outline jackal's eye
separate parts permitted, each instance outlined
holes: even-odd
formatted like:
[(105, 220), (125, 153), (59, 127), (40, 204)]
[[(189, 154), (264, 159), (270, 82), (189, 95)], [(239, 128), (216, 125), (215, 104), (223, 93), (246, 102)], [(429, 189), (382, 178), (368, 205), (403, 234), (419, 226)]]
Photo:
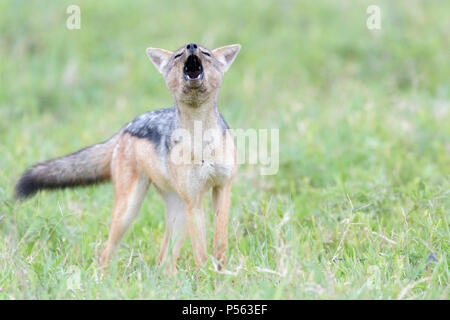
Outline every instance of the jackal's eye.
[(203, 51), (201, 51), (203, 54), (208, 56), (211, 57), (210, 53)]
[(174, 59), (175, 59), (179, 58), (183, 53), (180, 53), (176, 55), (175, 54)]

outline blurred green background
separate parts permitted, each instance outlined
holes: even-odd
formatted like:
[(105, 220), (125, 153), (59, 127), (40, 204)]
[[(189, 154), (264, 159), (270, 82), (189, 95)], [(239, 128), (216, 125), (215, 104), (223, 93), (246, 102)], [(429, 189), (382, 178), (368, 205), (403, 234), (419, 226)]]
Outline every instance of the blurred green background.
[[(450, 18), (450, 1), (419, 1), (207, 1), (18, 1), (0, 1), (0, 298), (241, 298), (290, 299), (311, 298), (446, 299), (448, 295), (450, 137)], [(148, 46), (173, 50), (191, 41), (212, 48), (238, 42), (243, 48), (225, 77), (219, 99), (219, 109), (232, 128), (280, 128), (280, 170), (276, 176), (260, 176), (258, 166), (242, 165), (233, 188), (230, 222), (229, 275), (217, 275), (210, 264), (195, 274), (189, 242), (185, 244), (176, 280), (165, 277), (154, 265), (164, 229), (163, 203), (151, 190), (139, 218), (123, 242), (111, 273), (99, 283), (96, 258), (107, 236), (113, 194), (111, 185), (41, 194), (22, 204), (12, 202), (12, 187), (24, 169), (35, 162), (66, 154), (108, 138), (126, 122), (147, 111), (173, 105), (162, 78), (144, 54)], [(66, 29), (67, 7), (73, 3), (81, 7), (81, 30)], [(366, 8), (373, 3), (381, 8), (381, 30), (368, 30)], [(425, 263), (431, 253), (436, 257), (435, 263)]]

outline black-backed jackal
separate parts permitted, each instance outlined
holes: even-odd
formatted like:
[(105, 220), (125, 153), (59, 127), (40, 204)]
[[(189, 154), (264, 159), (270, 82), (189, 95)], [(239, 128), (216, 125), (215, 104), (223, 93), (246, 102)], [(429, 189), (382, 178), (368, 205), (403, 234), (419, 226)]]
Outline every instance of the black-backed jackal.
[[(152, 183), (164, 199), (166, 210), (166, 228), (157, 263), (167, 262), (165, 271), (174, 274), (181, 246), (188, 232), (191, 239), (196, 266), (200, 267), (207, 259), (205, 220), (202, 204), (203, 193), (211, 189), (215, 224), (212, 250), (213, 256), (222, 266), (225, 262), (225, 253), (227, 246), (227, 227), (231, 184), (237, 169), (235, 145), (226, 123), (218, 110), (217, 103), (218, 94), (224, 72), (230, 67), (240, 49), (240, 45), (230, 45), (211, 50), (197, 44), (191, 43), (173, 52), (156, 48), (148, 48), (147, 53), (150, 59), (164, 77), (166, 84), (173, 96), (175, 104), (170, 108), (151, 111), (140, 116), (126, 125), (109, 140), (83, 149), (69, 155), (35, 164), (22, 175), (15, 188), (16, 198), (27, 198), (42, 189), (53, 189), (91, 184), (111, 180), (114, 186), (115, 199), (109, 236), (100, 257), (100, 263), (103, 271), (123, 236), (138, 214), (147, 190)], [(220, 132), (207, 142), (200, 137), (200, 148), (195, 147), (198, 143), (198, 127), (201, 135), (207, 131)], [(169, 242), (173, 251), (168, 259)], [(203, 152), (206, 145), (209, 152)], [(186, 133), (179, 136), (175, 132)]]

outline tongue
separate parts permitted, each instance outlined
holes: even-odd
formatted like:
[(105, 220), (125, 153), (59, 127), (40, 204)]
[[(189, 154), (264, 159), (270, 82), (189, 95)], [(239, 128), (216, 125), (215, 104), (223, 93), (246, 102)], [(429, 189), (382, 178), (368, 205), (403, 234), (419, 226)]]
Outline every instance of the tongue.
[(187, 74), (189, 78), (194, 79), (198, 77), (201, 73), (203, 71), (199, 70), (195, 70), (197, 71), (187, 71), (186, 74)]

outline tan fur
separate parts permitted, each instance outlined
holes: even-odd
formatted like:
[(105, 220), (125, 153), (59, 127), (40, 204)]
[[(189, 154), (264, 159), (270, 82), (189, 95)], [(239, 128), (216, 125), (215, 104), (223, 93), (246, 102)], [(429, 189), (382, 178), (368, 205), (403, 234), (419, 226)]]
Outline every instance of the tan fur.
[[(212, 252), (214, 257), (222, 264), (226, 261), (228, 215), (232, 180), (237, 170), (236, 153), (234, 142), (229, 132), (225, 131), (213, 145), (208, 145), (213, 152), (207, 157), (197, 154), (191, 145), (182, 141), (176, 142), (183, 152), (188, 152), (191, 159), (202, 159), (201, 163), (176, 164), (171, 161), (171, 153), (165, 158), (158, 155), (155, 145), (149, 140), (134, 137), (126, 133), (121, 136), (114, 149), (111, 161), (111, 176), (115, 192), (115, 201), (108, 240), (102, 252), (100, 264), (104, 268), (108, 263), (122, 237), (138, 214), (145, 194), (150, 184), (154, 185), (165, 201), (166, 211), (166, 229), (157, 262), (165, 265), (165, 272), (176, 274), (176, 263), (183, 241), (188, 233), (191, 239), (196, 267), (202, 266), (208, 258), (206, 247), (206, 235), (205, 214), (202, 207), (203, 194), (212, 188), (212, 196), (215, 226)], [(210, 129), (219, 129), (217, 119), (217, 97), (223, 74), (232, 62), (240, 47), (234, 44), (211, 51), (199, 45), (198, 53), (203, 65), (205, 77), (201, 82), (195, 81), (188, 83), (183, 78), (183, 59), (174, 60), (173, 56), (180, 53), (187, 55), (185, 46), (173, 53), (167, 50), (150, 48), (146, 51), (152, 61), (165, 78), (166, 83), (174, 98), (178, 109), (181, 127), (194, 135), (194, 121), (200, 121), (204, 131)], [(172, 244), (171, 260), (167, 261), (169, 244)], [(209, 57), (200, 51), (205, 50), (214, 56)]]

